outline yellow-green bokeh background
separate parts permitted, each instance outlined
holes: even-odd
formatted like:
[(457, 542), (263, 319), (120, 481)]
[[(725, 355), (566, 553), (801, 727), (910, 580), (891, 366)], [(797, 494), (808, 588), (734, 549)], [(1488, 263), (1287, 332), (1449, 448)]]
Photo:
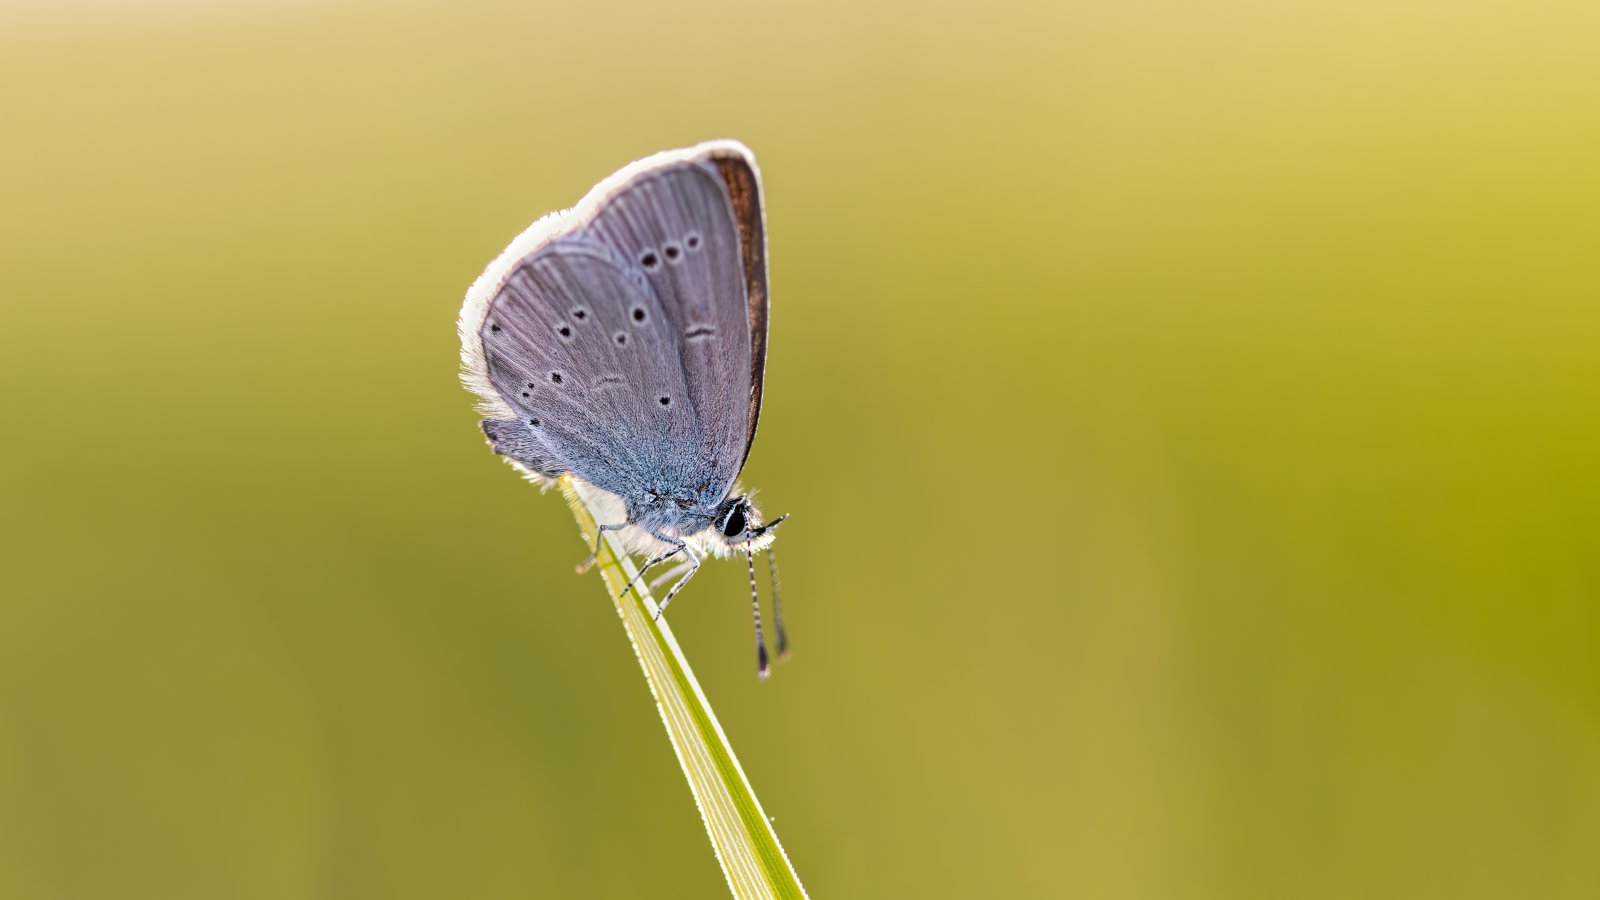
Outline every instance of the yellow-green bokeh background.
[(750, 5), (678, 4), (27, 5), (0, 12), (0, 356), (5, 416), (0, 468), (0, 897), (17, 898), (718, 897), (722, 881), (621, 629), (595, 578), (571, 574), (582, 551), (567, 511), (491, 458), (456, 378), (454, 315), (465, 287), (518, 230), (636, 156), (721, 135), (748, 142), (766, 173), (774, 305), (765, 420), (746, 475), (770, 511), (794, 513), (781, 541), (796, 658), (764, 685), (755, 681), (741, 568), (707, 569), (671, 619), (800, 874), (815, 897), (1369, 898), (1592, 897), (1600, 886), (1600, 252), (1600, 7), (1591, 2), (1036, 2)]

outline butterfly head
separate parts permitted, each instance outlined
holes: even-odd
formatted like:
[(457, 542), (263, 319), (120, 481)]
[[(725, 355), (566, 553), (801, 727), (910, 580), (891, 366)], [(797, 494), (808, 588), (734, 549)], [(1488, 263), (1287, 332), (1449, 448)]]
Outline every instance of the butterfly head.
[(727, 498), (719, 506), (713, 521), (713, 530), (728, 547), (748, 553), (752, 553), (764, 549), (775, 540), (775, 529), (788, 515), (781, 516), (769, 523), (762, 524), (760, 513), (746, 494)]

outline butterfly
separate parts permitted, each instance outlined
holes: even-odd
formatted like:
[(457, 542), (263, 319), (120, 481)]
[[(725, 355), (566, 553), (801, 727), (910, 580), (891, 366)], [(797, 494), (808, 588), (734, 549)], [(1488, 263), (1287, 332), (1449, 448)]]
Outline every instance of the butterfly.
[(676, 578), (657, 611), (658, 617), (708, 557), (743, 554), (750, 571), (759, 673), (765, 678), (770, 668), (756, 597), (754, 555), (766, 550), (773, 584), (775, 638), (779, 656), (787, 654), (772, 546), (782, 516), (766, 523), (738, 479), (754, 440), (762, 402), (769, 311), (764, 214), (759, 170), (749, 149), (726, 139), (655, 155), (628, 165), (593, 188), (575, 207), (542, 217), (513, 241), (471, 286), (459, 318), (464, 383), (480, 398), (481, 426), (493, 450), (534, 479), (572, 478), (603, 492), (621, 520), (600, 523), (595, 551), (604, 532), (613, 531), (647, 560), (623, 593), (655, 565), (677, 563), (651, 586)]

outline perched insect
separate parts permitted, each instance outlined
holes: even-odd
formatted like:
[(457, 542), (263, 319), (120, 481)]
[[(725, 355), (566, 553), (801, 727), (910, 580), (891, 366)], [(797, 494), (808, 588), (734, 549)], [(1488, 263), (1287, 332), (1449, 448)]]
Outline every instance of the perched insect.
[(470, 288), (459, 321), (465, 384), (481, 398), (482, 427), (493, 449), (531, 477), (579, 479), (609, 495), (623, 520), (599, 524), (600, 532), (617, 531), (631, 550), (648, 556), (633, 582), (661, 562), (679, 562), (651, 585), (677, 578), (659, 607), (663, 611), (709, 555), (744, 554), (750, 574), (759, 670), (764, 678), (769, 670), (755, 587), (754, 553), (766, 549), (773, 582), (775, 638), (780, 657), (787, 651), (771, 545), (782, 516), (766, 524), (737, 480), (754, 440), (762, 399), (768, 316), (765, 233), (759, 173), (750, 151), (735, 141), (716, 141), (639, 160), (603, 181), (572, 209), (544, 216), (513, 241)]

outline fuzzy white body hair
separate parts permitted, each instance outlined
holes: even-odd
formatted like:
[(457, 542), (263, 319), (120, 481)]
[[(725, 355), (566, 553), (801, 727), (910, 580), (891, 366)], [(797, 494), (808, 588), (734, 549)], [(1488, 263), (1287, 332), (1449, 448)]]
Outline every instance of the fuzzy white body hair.
[[(704, 559), (709, 557), (722, 558), (764, 550), (775, 540), (775, 533), (767, 533), (754, 537), (735, 546), (728, 543), (712, 527), (683, 538), (697, 557)], [(568, 476), (574, 488), (596, 518), (597, 523), (620, 523), (626, 519), (625, 503), (622, 498), (575, 476)], [(672, 549), (671, 545), (657, 539), (641, 528), (631, 525), (626, 528), (610, 532), (619, 538), (628, 552), (647, 557), (658, 555)], [(549, 482), (518, 464), (518, 469), (530, 476), (530, 481)], [(742, 492), (736, 484), (735, 493)]]

